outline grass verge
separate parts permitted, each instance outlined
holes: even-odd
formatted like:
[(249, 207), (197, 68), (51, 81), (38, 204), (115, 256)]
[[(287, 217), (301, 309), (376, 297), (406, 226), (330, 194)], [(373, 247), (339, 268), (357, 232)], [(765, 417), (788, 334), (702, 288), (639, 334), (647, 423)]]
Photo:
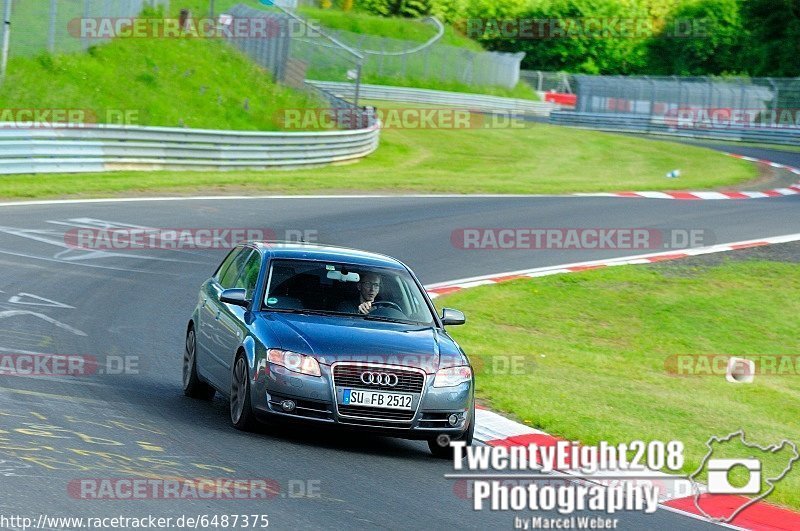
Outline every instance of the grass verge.
[[(682, 440), (686, 446), (685, 473), (692, 473), (706, 452), (704, 442), (712, 435), (722, 436), (743, 428), (751, 441), (763, 445), (789, 439), (800, 443), (800, 366), (785, 376), (756, 376), (754, 384), (729, 384), (723, 375), (678, 376), (669, 368), (672, 355), (722, 354), (739, 356), (788, 354), (800, 361), (800, 338), (796, 332), (796, 317), (800, 309), (800, 264), (758, 260), (739, 262), (723, 260), (713, 265), (694, 265), (690, 261), (648, 266), (628, 266), (512, 282), (471, 289), (437, 299), (437, 306), (455, 307), (466, 312), (469, 326), (452, 328), (453, 335), (476, 362), (477, 394), (497, 410), (510, 413), (525, 423), (555, 435), (593, 445), (602, 440), (619, 443), (635, 440)], [(800, 466), (778, 485), (768, 501), (800, 509)], [(510, 356), (523, 356), (525, 369), (511, 375), (491, 368), (505, 366), (492, 360)], [(788, 457), (785, 452), (764, 458), (764, 472), (782, 470)]]
[(512, 98), (526, 99), (536, 101), (541, 100), (533, 88), (523, 82), (518, 83), (515, 87), (511, 88), (496, 86), (475, 86), (455, 81), (447, 81), (435, 79), (417, 79), (412, 77), (390, 76), (386, 75), (382, 76), (366, 72), (363, 77), (363, 82), (370, 84), (419, 88), (457, 92), (489, 95)]
[[(116, 172), (93, 174), (56, 174), (34, 179), (27, 175), (9, 175), (0, 179), (0, 197), (15, 199), (47, 197), (100, 197), (143, 194), (254, 193), (336, 193), (343, 192), (490, 193), (513, 194), (585, 192), (631, 190), (698, 189), (719, 187), (753, 179), (757, 173), (756, 166), (707, 149), (666, 142), (656, 142), (626, 136), (525, 122), (524, 128), (466, 129), (387, 129), (382, 131), (380, 149), (357, 164), (290, 171)], [(665, 173), (678, 167), (683, 171), (679, 180), (665, 178)], [(378, 104), (379, 108), (390, 109), (394, 106)]]

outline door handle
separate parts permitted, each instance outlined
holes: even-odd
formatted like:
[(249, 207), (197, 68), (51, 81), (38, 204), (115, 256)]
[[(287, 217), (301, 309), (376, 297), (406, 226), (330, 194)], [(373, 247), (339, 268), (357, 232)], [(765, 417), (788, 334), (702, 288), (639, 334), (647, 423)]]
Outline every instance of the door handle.
[(221, 313), (222, 312), (218, 310), (217, 314), (216, 315), (215, 320), (219, 320)]

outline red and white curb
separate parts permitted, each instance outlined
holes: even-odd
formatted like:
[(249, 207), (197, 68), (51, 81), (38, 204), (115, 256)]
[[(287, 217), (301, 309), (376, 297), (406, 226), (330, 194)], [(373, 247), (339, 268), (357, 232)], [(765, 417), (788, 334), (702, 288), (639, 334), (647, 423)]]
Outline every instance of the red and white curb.
[[(690, 249), (677, 253), (672, 251), (544, 267), (469, 278), (428, 285), (426, 289), (432, 298), (474, 287), (499, 283), (512, 280), (583, 271), (611, 266), (644, 264), (789, 242), (800, 241), (800, 233), (750, 240)], [(532, 443), (541, 446), (553, 446), (561, 439), (483, 408), (476, 409), (475, 440), (491, 446), (527, 446)], [(659, 487), (659, 502), (661, 508), (700, 520), (709, 521), (695, 505), (694, 489), (705, 492), (703, 485), (695, 485), (687, 479), (656, 471), (651, 471), (647, 474), (655, 479), (645, 480)], [(765, 502), (757, 502), (741, 512), (728, 524), (714, 522), (721, 526), (736, 529), (749, 529), (761, 531), (794, 531), (800, 529), (800, 513), (774, 506)], [(744, 503), (745, 498), (735, 495), (716, 495), (704, 499), (704, 508), (712, 517), (722, 518), (730, 514)], [(636, 476), (638, 472), (607, 470), (595, 474), (591, 480), (576, 477), (575, 481), (606, 485), (641, 481), (634, 478), (625, 481), (625, 476)], [(570, 472), (564, 470), (553, 478), (569, 478)]]
[(670, 251), (581, 262), (521, 270), (436, 283), (425, 286), (431, 298), (483, 285), (489, 285), (522, 278), (531, 278), (558, 274), (571, 273), (614, 266), (645, 264), (687, 258), (693, 256), (738, 250), (787, 242), (800, 241), (800, 233), (787, 235), (734, 242), (703, 247), (689, 248), (679, 251)]
[[(800, 182), (786, 187), (760, 191), (676, 191), (668, 192), (646, 191), (576, 194), (576, 196), (607, 197), (625, 197), (661, 199), (696, 200), (721, 200), (778, 197), (800, 194)], [(742, 160), (767, 165), (771, 167), (786, 170), (796, 175), (800, 175), (800, 169), (790, 166), (766, 160), (730, 153), (724, 154)]]

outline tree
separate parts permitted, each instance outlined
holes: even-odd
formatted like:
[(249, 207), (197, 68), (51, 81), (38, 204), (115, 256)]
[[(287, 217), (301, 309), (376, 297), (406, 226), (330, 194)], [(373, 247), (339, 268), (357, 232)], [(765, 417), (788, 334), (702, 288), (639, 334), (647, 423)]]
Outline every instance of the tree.
[(800, 76), (800, 2), (796, 0), (740, 0), (741, 12), (749, 30), (746, 40), (746, 49), (745, 58), (749, 72), (756, 76), (772, 76), (795, 77)]
[[(481, 41), (491, 49), (501, 51), (523, 51), (527, 54), (522, 64), (526, 68), (549, 70), (560, 70), (596, 74), (627, 74), (639, 72), (644, 65), (645, 55), (643, 45), (652, 32), (646, 25), (650, 20), (647, 12), (639, 3), (616, 0), (554, 0), (547, 4), (537, 4), (520, 15), (521, 25), (517, 28), (487, 28)], [(512, 36), (516, 30), (518, 35)]]
[(654, 74), (696, 76), (741, 73), (748, 70), (743, 58), (745, 31), (737, 0), (700, 0), (696, 2), (682, 4), (671, 13), (662, 32), (650, 40), (647, 46), (647, 62), (649, 72)]

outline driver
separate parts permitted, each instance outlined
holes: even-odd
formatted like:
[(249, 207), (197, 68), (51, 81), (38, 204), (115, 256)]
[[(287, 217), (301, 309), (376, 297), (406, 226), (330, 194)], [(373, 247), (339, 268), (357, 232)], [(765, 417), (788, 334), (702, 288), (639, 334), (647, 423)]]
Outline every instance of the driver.
[(371, 272), (361, 273), (357, 286), (359, 294), (359, 301), (344, 301), (338, 306), (338, 311), (355, 314), (356, 313), (366, 315), (372, 310), (375, 299), (380, 291), (381, 283), (381, 277), (377, 273)]

